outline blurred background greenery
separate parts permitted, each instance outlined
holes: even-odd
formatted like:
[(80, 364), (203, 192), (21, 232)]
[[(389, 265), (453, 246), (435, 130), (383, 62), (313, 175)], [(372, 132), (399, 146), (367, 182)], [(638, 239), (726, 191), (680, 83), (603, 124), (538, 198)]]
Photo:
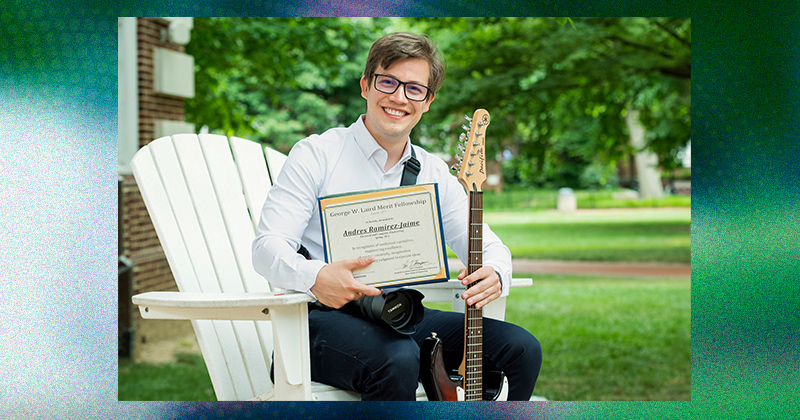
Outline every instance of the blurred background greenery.
[[(657, 156), (657, 164), (667, 180), (690, 178), (684, 164), (691, 131), (691, 18), (322, 18), (197, 18), (186, 51), (195, 57), (197, 95), (186, 102), (186, 119), (211, 132), (250, 138), (287, 153), (296, 141), (334, 126), (349, 125), (365, 110), (358, 83), (369, 48), (374, 40), (390, 32), (405, 30), (426, 34), (442, 49), (448, 73), (431, 109), (413, 132), (411, 141), (445, 157), (454, 154), (464, 118), (478, 108), (486, 108), (494, 118), (487, 140), (487, 161), (499, 163), (505, 186), (596, 189), (637, 188), (637, 179), (619, 167), (630, 166), (634, 155), (645, 149)], [(631, 116), (645, 130), (643, 142), (631, 142), (628, 125)]]

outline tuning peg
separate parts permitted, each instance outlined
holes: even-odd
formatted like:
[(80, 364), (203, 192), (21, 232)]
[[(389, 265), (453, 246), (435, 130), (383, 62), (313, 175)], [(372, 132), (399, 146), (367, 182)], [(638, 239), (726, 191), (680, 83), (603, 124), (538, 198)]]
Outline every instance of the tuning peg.
[(464, 153), (465, 151), (465, 146), (461, 143), (460, 142), (457, 146), (461, 153)]
[(473, 119), (467, 115), (464, 115), (465, 119), (471, 124)]
[(459, 163), (462, 162), (463, 159), (461, 155), (454, 155), (455, 158)]
[(470, 161), (468, 161), (468, 166), (473, 166), (474, 164), (474, 162)]
[(462, 124), (462, 128), (466, 131), (469, 131), (470, 129), (470, 127)]
[(459, 139), (461, 142), (465, 142), (467, 138), (467, 135), (465, 133), (461, 133)]

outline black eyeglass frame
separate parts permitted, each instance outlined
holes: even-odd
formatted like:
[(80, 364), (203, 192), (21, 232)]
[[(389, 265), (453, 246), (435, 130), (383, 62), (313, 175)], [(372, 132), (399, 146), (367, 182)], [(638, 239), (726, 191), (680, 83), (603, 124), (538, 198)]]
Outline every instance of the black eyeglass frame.
[[(373, 81), (373, 85), (375, 89), (383, 93), (394, 94), (398, 88), (402, 85), (404, 86), (404, 94), (407, 99), (411, 101), (419, 102), (423, 102), (429, 98), (431, 89), (429, 87), (418, 83), (412, 82), (403, 82), (393, 76), (387, 75), (382, 74), (372, 73)], [(389, 78), (397, 82), (399, 84), (390, 92), (385, 91), (378, 87), (377, 82), (377, 76)], [(423, 87), (426, 89), (425, 96), (421, 99), (413, 99), (408, 96), (407, 85), (413, 85)]]

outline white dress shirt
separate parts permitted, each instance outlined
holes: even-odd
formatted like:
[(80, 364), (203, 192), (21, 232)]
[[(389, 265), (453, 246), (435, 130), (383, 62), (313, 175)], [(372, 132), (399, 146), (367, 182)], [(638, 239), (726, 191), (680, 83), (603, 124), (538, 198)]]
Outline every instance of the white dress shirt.
[[(399, 186), (404, 164), (410, 157), (410, 150), (407, 146), (400, 161), (388, 170), (384, 170), (388, 155), (367, 130), (362, 116), (348, 128), (333, 128), (320, 135), (313, 135), (295, 143), (264, 204), (252, 247), (254, 268), (275, 287), (303, 292), (313, 296), (310, 290), (320, 269), (325, 265), (323, 250), (318, 198), (327, 195), (395, 187)], [(462, 186), (443, 160), (414, 145), (421, 169), (417, 179), (418, 184), (437, 183), (442, 214), (442, 224), (445, 241), (462, 262), (466, 261), (468, 242), (468, 197)], [(485, 223), (483, 229), (483, 264), (494, 267), (502, 279), (502, 296), (507, 296), (512, 275), (510, 251)], [(307, 248), (312, 260), (307, 260), (296, 252), (301, 244)]]

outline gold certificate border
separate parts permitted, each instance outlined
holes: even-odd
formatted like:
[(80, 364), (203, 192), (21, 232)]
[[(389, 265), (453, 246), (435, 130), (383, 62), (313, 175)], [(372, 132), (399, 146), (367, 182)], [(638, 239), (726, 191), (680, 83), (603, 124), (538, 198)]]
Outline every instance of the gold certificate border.
[(326, 210), (333, 208), (343, 208), (349, 206), (382, 201), (395, 198), (426, 195), (430, 198), (431, 212), (438, 258), (438, 272), (432, 275), (406, 277), (404, 278), (368, 283), (364, 283), (376, 287), (384, 287), (406, 285), (449, 280), (449, 274), (445, 255), (441, 225), (441, 216), (436, 184), (421, 184), (402, 187), (325, 197), (319, 199), (320, 215), (322, 219), (323, 245), (326, 262), (331, 262), (330, 239), (330, 234), (328, 227)]

